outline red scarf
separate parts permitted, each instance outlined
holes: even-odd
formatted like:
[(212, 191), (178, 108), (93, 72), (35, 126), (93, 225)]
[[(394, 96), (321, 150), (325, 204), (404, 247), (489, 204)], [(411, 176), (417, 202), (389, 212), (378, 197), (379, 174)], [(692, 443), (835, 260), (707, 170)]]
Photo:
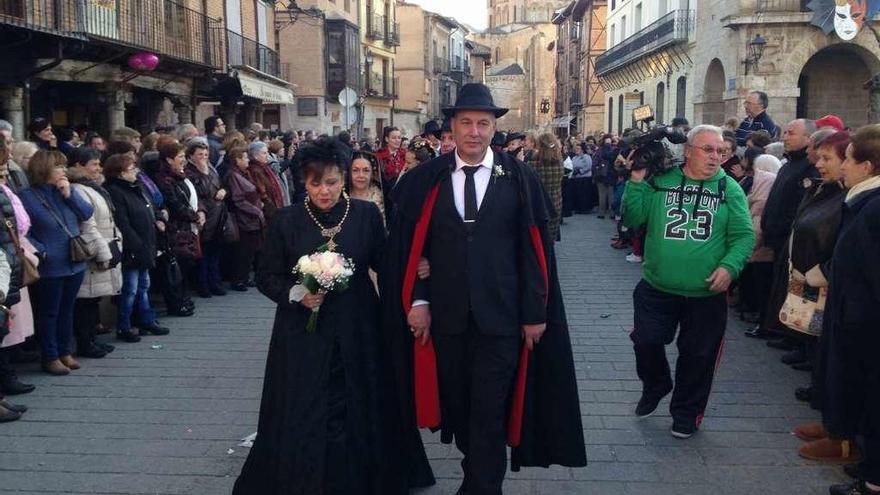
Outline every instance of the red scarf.
[(406, 150), (400, 147), (394, 155), (387, 146), (376, 152), (376, 157), (379, 162), (383, 172), (383, 177), (385, 181), (395, 180), (405, 168), (405, 162)]

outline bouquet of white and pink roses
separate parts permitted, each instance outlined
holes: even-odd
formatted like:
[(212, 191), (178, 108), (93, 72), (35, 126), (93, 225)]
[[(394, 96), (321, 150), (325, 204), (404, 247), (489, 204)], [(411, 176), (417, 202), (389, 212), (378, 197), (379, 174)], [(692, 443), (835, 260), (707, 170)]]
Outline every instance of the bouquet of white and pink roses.
[[(313, 294), (326, 294), (333, 291), (340, 291), (348, 288), (349, 281), (354, 272), (354, 264), (352, 260), (334, 252), (324, 251), (302, 256), (299, 260), (292, 273), (299, 276), (299, 284), (305, 290)], [(319, 311), (319, 307), (313, 309), (306, 328), (307, 332), (311, 333), (315, 331)]]

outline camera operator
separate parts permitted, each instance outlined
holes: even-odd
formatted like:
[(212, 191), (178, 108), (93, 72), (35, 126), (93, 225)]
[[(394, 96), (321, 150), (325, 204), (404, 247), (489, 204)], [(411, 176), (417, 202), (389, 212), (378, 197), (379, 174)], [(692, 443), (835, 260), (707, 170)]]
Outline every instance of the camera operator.
[[(671, 434), (677, 438), (689, 438), (699, 427), (706, 407), (727, 321), (726, 291), (750, 257), (755, 237), (745, 194), (735, 180), (728, 178), (720, 167), (724, 145), (721, 128), (712, 126), (697, 126), (688, 133), (684, 152), (685, 164), (646, 179), (648, 169), (632, 169), (623, 200), (623, 223), (632, 229), (645, 225), (647, 230), (642, 279), (634, 290), (635, 327), (632, 333), (638, 375), (643, 383), (643, 392), (635, 413), (643, 418), (653, 413), (662, 398), (674, 389), (670, 407), (673, 423)], [(664, 347), (673, 342), (679, 324), (678, 345), (679, 354), (674, 385)]]

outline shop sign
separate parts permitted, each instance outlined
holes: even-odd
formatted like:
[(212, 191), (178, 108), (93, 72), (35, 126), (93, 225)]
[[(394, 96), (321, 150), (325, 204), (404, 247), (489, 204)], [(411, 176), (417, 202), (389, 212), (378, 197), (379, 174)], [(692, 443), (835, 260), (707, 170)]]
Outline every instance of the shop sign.
[(262, 100), (265, 103), (290, 104), (294, 104), (294, 96), (292, 91), (288, 88), (280, 85), (262, 81), (239, 73), (239, 80), (242, 92), (246, 96)]

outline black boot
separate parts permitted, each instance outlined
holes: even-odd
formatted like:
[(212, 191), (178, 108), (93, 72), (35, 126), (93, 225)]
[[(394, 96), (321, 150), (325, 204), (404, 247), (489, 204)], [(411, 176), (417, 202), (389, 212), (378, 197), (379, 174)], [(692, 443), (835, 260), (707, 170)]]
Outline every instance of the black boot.
[(880, 494), (880, 491), (868, 489), (864, 481), (859, 480), (849, 484), (833, 485), (829, 488), (830, 495), (876, 495)]
[(78, 349), (83, 349), (76, 354), (80, 357), (83, 357), (95, 359), (99, 359), (105, 357), (108, 352), (100, 346), (93, 342), (89, 342), (89, 344), (87, 345), (78, 346)]
[(0, 405), (0, 423), (14, 421), (20, 419), (22, 415), (22, 413), (10, 410)]
[(144, 335), (148, 334), (155, 335), (166, 335), (170, 333), (170, 330), (167, 328), (159, 325), (158, 322), (152, 322), (154, 323), (139, 326), (140, 331), (140, 335)]
[(15, 395), (26, 394), (34, 391), (35, 387), (34, 385), (21, 382), (13, 372), (4, 376), (0, 381), (0, 389), (3, 395)]

